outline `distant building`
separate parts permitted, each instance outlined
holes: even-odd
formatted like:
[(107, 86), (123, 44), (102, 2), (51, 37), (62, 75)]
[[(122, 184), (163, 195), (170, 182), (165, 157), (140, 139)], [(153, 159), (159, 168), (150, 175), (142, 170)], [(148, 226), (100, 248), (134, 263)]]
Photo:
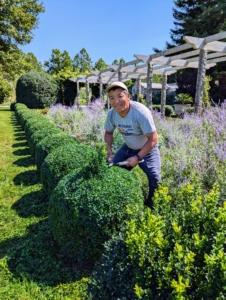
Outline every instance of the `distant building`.
[[(167, 93), (175, 92), (178, 87), (176, 83), (170, 83), (166, 85), (166, 89)], [(153, 93), (157, 92), (161, 92), (162, 88), (162, 84), (160, 83), (152, 83), (152, 87)], [(141, 94), (146, 95), (147, 89), (147, 83), (141, 82)], [(135, 83), (132, 88), (132, 94), (136, 94), (137, 92), (137, 83)]]

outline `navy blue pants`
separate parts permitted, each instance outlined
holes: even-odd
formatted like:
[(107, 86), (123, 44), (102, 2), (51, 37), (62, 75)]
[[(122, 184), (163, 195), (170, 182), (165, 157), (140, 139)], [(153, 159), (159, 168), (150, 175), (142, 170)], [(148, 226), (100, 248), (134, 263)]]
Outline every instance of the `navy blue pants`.
[[(138, 164), (138, 165), (146, 174), (148, 178), (149, 184), (149, 192), (147, 202), (146, 202), (148, 207), (153, 208), (153, 203), (152, 198), (154, 194), (155, 189), (157, 188), (158, 184), (161, 180), (161, 166), (160, 155), (158, 145), (157, 143), (154, 148), (143, 158), (144, 162)], [(117, 152), (113, 158), (113, 162), (115, 163), (119, 162), (124, 161), (129, 158), (136, 155), (140, 150), (136, 150), (130, 149), (125, 143)], [(130, 167), (122, 166), (129, 171), (133, 168), (131, 167)]]

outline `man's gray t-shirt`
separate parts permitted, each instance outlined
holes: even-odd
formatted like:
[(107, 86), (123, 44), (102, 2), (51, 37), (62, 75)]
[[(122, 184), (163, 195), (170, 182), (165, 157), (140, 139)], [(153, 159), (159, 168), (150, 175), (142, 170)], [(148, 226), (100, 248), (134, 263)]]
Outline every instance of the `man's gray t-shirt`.
[(110, 109), (107, 116), (105, 124), (104, 129), (109, 132), (113, 132), (116, 127), (121, 134), (124, 140), (128, 147), (135, 150), (141, 149), (148, 140), (145, 134), (154, 132), (156, 130), (152, 115), (149, 109), (141, 103), (133, 101), (130, 101), (130, 108), (128, 113), (125, 117), (121, 117), (113, 108)]

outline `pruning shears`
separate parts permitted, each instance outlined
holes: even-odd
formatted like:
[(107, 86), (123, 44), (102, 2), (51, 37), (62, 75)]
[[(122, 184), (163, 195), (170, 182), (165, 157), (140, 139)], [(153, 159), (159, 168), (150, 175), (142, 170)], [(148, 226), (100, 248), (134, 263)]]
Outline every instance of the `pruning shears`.
[[(119, 162), (115, 163), (111, 161), (110, 161), (108, 165), (109, 167), (116, 166), (123, 166), (128, 164), (128, 162), (126, 161)], [(144, 162), (144, 158), (143, 160), (139, 161), (139, 163), (140, 163)]]

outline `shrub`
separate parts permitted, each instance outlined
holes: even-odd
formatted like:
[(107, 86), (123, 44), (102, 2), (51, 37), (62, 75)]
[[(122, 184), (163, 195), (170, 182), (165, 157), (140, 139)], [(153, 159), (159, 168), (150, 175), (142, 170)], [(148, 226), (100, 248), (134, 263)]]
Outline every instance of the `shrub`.
[(175, 98), (174, 104), (191, 104), (193, 103), (193, 99), (191, 95), (187, 93), (179, 93)]
[(33, 111), (29, 109), (26, 110), (20, 113), (19, 117), (20, 121), (20, 124), (23, 130), (25, 129), (25, 124), (29, 121), (27, 120), (31, 119), (33, 123), (34, 120), (38, 120), (41, 118), (38, 118), (37, 114)]
[(37, 144), (35, 152), (35, 163), (38, 169), (40, 169), (41, 165), (44, 161), (48, 154), (50, 153), (57, 148), (64, 145), (73, 144), (76, 142), (76, 139), (61, 132), (62, 133), (55, 134), (50, 137), (52, 138), (46, 137), (44, 138)]
[(162, 187), (157, 191), (154, 198), (155, 208), (154, 214), (147, 210), (137, 219), (131, 220), (127, 223), (128, 227), (123, 231), (123, 237), (113, 241), (106, 246), (104, 255), (96, 267), (89, 289), (90, 299), (106, 299), (104, 295), (110, 295), (109, 299), (122, 299), (128, 295), (130, 299), (223, 299), (225, 295), (226, 284), (224, 274), (226, 266), (226, 261), (224, 252), (226, 231), (226, 204), (218, 208), (219, 194), (217, 184), (209, 194), (205, 194), (197, 185), (192, 186), (188, 184), (178, 189), (178, 193), (175, 198), (171, 198), (166, 188)]
[(61, 130), (55, 127), (55, 126), (51, 124), (47, 124), (35, 131), (34, 132), (30, 137), (28, 141), (29, 148), (31, 153), (31, 155), (35, 156), (35, 150), (37, 145), (43, 138), (48, 137), (50, 140), (53, 134), (60, 134), (61, 132)]
[(24, 126), (24, 130), (26, 135), (27, 140), (29, 141), (31, 137), (31, 136), (34, 132), (43, 128), (44, 127), (48, 126), (52, 128), (56, 128), (56, 126), (44, 118), (40, 116), (36, 115), (36, 116), (27, 119)]
[[(173, 107), (169, 105), (165, 105), (165, 116), (169, 117), (170, 115), (174, 113)], [(157, 110), (159, 113), (161, 110), (161, 105), (152, 105), (153, 110)]]
[(102, 165), (103, 163), (104, 156), (99, 152), (86, 145), (79, 144), (75, 143), (69, 143), (61, 146), (52, 151), (46, 158), (43, 163), (40, 170), (41, 174), (41, 179), (43, 183), (45, 189), (48, 195), (50, 195), (52, 191), (63, 177), (73, 170), (77, 169), (84, 168), (91, 170), (95, 174)]
[(0, 79), (0, 104), (1, 104), (9, 98), (9, 97), (13, 92), (13, 88), (11, 84), (5, 80), (1, 78)]
[(59, 93), (60, 89), (57, 83), (52, 76), (46, 73), (42, 72), (29, 72), (24, 74), (18, 79), (16, 87), (16, 100), (18, 103), (22, 103), (26, 104), (28, 108), (43, 108), (51, 105), (56, 103), (60, 98)]
[(121, 229), (132, 216), (126, 212), (126, 206), (136, 206), (143, 207), (143, 202), (142, 193), (138, 183), (132, 175), (126, 170), (119, 168), (112, 167), (107, 169), (103, 173), (99, 173), (95, 176), (92, 172), (88, 172), (84, 168), (77, 172), (73, 171), (61, 180), (57, 186), (51, 194), (49, 210), (50, 221), (54, 236), (62, 248), (69, 256), (74, 257), (80, 260), (89, 260), (94, 261), (101, 255), (103, 248), (103, 243), (108, 240), (114, 235), (118, 235)]

